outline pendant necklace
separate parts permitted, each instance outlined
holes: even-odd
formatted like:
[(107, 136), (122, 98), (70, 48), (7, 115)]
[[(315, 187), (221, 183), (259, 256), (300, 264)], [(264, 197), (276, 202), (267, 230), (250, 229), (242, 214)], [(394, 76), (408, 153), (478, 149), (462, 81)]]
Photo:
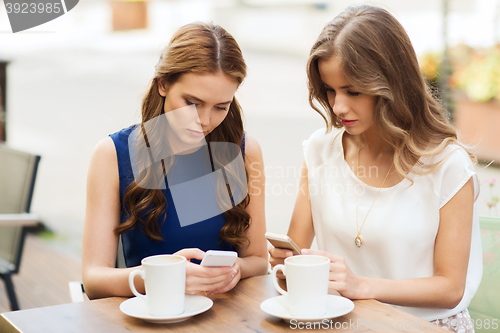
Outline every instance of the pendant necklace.
[(360, 147), (361, 139), (360, 137), (358, 144), (357, 154), (356, 177), (357, 182), (356, 185), (356, 223), (357, 235), (354, 240), (355, 245), (359, 248), (360, 248), (363, 242), (361, 237), (360, 236), (361, 231), (372, 208), (379, 195), (392, 168), (393, 164), (393, 162), (391, 165), (388, 172), (387, 173), (382, 184), (379, 189), (377, 194), (364, 219), (362, 223), (361, 228), (358, 229), (358, 191), (359, 179), (358, 175), (360, 154)]

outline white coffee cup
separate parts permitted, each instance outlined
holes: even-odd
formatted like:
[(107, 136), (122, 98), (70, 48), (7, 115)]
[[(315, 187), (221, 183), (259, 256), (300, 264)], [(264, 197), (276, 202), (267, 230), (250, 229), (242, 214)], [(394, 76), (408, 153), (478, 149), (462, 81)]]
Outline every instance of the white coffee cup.
[[(144, 258), (141, 262), (143, 270), (137, 269), (131, 272), (129, 276), (129, 286), (134, 295), (145, 300), (148, 305), (148, 311), (151, 316), (169, 316), (178, 315), (184, 312), (185, 287), (186, 273), (186, 258), (178, 255), (157, 255)], [(146, 295), (140, 294), (136, 289), (134, 283), (134, 276), (139, 275), (144, 279)]]
[[(285, 259), (284, 265), (280, 264), (275, 266), (272, 272), (272, 277), (274, 285), (278, 292), (287, 296), (287, 301), (290, 314), (295, 317), (300, 318), (318, 318), (326, 313), (330, 265), (330, 261), (327, 257), (316, 255), (296, 255)], [(280, 269), (286, 277), (287, 292), (278, 285), (276, 274)]]

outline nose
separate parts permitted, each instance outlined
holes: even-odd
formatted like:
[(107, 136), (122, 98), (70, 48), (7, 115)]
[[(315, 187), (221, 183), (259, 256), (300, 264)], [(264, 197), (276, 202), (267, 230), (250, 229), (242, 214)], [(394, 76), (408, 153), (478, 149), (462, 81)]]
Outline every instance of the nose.
[(342, 118), (341, 116), (347, 114), (349, 110), (349, 107), (346, 101), (342, 97), (337, 95), (332, 106), (333, 111), (336, 116)]
[(211, 110), (208, 108), (202, 108), (198, 107), (197, 110), (198, 111), (199, 123), (202, 127), (205, 127), (209, 125), (210, 123), (211, 114)]

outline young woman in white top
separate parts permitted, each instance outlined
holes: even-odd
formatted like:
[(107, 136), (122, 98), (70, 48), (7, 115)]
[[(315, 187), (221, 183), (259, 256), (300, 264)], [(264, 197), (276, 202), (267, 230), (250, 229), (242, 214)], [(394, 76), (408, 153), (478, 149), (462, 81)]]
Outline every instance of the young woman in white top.
[[(323, 254), (331, 259), (329, 288), (350, 299), (373, 299), (399, 306), (404, 310), (429, 321), (443, 319), (438, 323), (454, 322), (452, 329), (473, 329), (466, 309), (481, 280), (482, 266), (478, 221), (475, 203), (479, 189), (473, 164), (475, 159), (457, 140), (457, 135), (440, 106), (428, 89), (420, 72), (416, 55), (408, 37), (400, 23), (384, 9), (368, 6), (347, 9), (327, 25), (312, 48), (308, 62), (309, 98), (311, 105), (325, 120), (327, 127), (316, 131), (304, 145), (304, 162), (301, 175), (301, 183), (288, 234), (303, 249), (302, 254)], [(282, 263), (284, 258), (292, 255), (291, 251), (270, 247), (271, 266)], [(315, 236), (320, 250), (308, 250)]]

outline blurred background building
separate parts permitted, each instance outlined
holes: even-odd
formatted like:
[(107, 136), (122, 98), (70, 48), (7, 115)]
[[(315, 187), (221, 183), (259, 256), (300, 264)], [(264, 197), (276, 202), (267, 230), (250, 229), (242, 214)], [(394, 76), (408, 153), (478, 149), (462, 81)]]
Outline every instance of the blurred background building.
[[(182, 25), (196, 20), (213, 21), (223, 26), (234, 36), (241, 46), (248, 65), (248, 77), (236, 94), (245, 112), (246, 130), (258, 139), (263, 149), (267, 180), (266, 193), (267, 227), (269, 231), (286, 233), (298, 186), (298, 177), (302, 159), (302, 142), (316, 129), (323, 126), (323, 120), (308, 105), (305, 67), (309, 50), (325, 24), (346, 7), (361, 1), (335, 0), (178, 0), (122, 1), (84, 0), (65, 15), (45, 24), (23, 32), (12, 34), (4, 6), (0, 8), (0, 58), (8, 61), (5, 118), (7, 142), (12, 146), (41, 154), (42, 158), (31, 211), (37, 213), (47, 227), (55, 233), (54, 244), (79, 257), (85, 208), (86, 173), (93, 148), (100, 139), (140, 120), (140, 102), (153, 74), (160, 50), (168, 41), (172, 32)], [(460, 102), (497, 106), (500, 93), (500, 56), (494, 48), (500, 41), (500, 0), (381, 0), (369, 2), (390, 10), (405, 27), (422, 62), (423, 72), (438, 85), (451, 83), (450, 108), (456, 110), (464, 107)], [(488, 58), (484, 76), (475, 81), (471, 77), (478, 69), (466, 69), (469, 63), (479, 63)], [(480, 214), (488, 214), (489, 189), (484, 189), (479, 200)], [(478, 167), (481, 179), (490, 180), (499, 174), (498, 169)], [(483, 136), (476, 131), (466, 137), (468, 143), (477, 144)], [(498, 135), (500, 122), (491, 120), (494, 115), (491, 110), (486, 121), (494, 126), (492, 132)], [(489, 149), (500, 148), (500, 137)], [(460, 82), (476, 82), (472, 89)], [(493, 159), (494, 153), (486, 153), (485, 160)], [(442, 69), (444, 57), (449, 65)], [(467, 125), (472, 120), (460, 120)]]

